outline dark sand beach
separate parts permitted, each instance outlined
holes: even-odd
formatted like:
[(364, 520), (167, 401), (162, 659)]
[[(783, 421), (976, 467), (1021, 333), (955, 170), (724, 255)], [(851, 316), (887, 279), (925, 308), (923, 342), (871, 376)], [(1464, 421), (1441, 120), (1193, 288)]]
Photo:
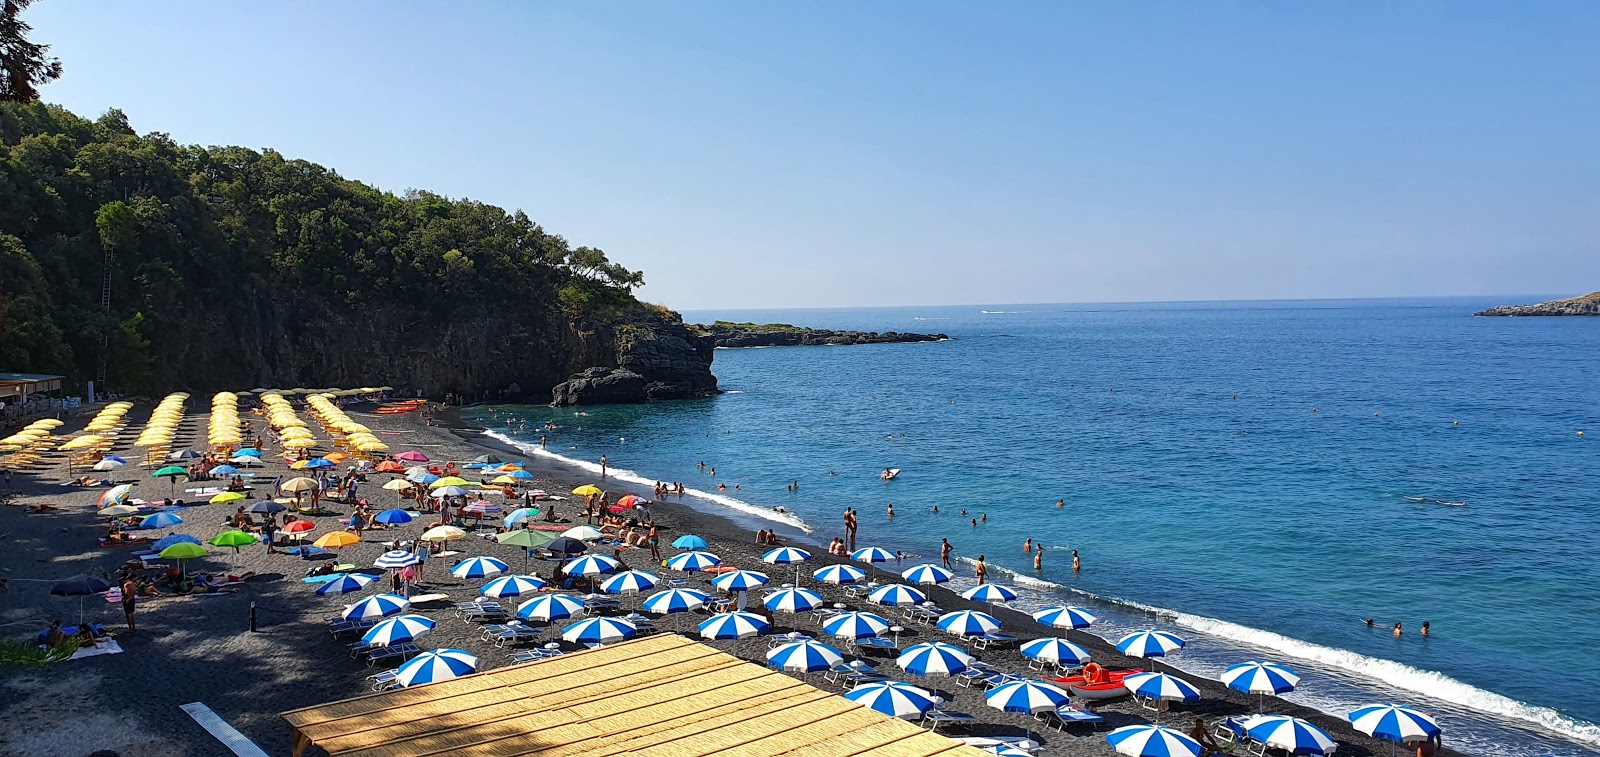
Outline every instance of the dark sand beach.
[[(237, 593), (153, 598), (138, 603), (137, 633), (126, 633), (120, 606), (93, 595), (85, 604), (90, 622), (105, 623), (124, 652), (65, 661), (45, 669), (0, 668), (1, 753), (21, 755), (84, 755), (105, 748), (129, 757), (228, 754), (178, 707), (201, 701), (273, 755), (289, 753), (289, 731), (278, 712), (369, 693), (365, 677), (383, 668), (369, 668), (346, 653), (347, 639), (331, 639), (326, 622), (352, 600), (373, 593), (385, 583), (348, 596), (317, 596), (302, 577), (315, 563), (255, 545), (238, 550), (212, 546), (189, 570), (228, 574), (256, 573)], [(103, 489), (58, 486), (67, 476), (64, 461), (12, 473), (17, 506), (0, 509), (0, 576), (8, 580), (0, 599), (0, 633), (13, 640), (31, 636), (55, 619), (76, 623), (80, 600), (49, 595), (53, 582), (78, 574), (112, 575), (129, 557), (130, 547), (100, 548), (95, 539), (106, 530), (93, 505)], [(980, 723), (951, 735), (1033, 735), (1043, 755), (1113, 755), (1103, 735), (1117, 726), (1146, 722), (1154, 715), (1124, 698), (1098, 708), (1107, 720), (1100, 730), (1047, 731), (1030, 716), (1002, 713), (983, 704), (981, 689), (960, 687), (950, 678), (923, 679), (900, 672), (889, 655), (869, 656), (881, 672), (950, 697), (948, 708), (978, 716)], [(673, 497), (651, 508), (666, 543), (686, 532), (703, 536), (725, 563), (768, 573), (776, 585), (792, 578), (792, 567), (762, 565), (751, 529)], [(490, 451), (514, 460), (527, 457), (468, 430), (424, 426), (415, 415), (383, 416), (350, 412), (396, 451), (418, 449), (437, 461), (465, 461)], [(473, 599), (482, 581), (452, 579), (447, 567), (463, 557), (491, 554), (519, 568), (522, 550), (473, 535), (448, 544), (459, 556), (430, 561), (414, 593), (446, 593), (452, 602)], [(508, 650), (480, 640), (480, 625), (454, 617), (446, 603), (414, 608), (439, 622), (421, 647), (461, 647), (479, 656), (480, 670), (511, 664)], [(1213, 718), (1256, 711), (1257, 698), (1181, 673), (1203, 693), (1199, 704), (1175, 705), (1160, 721), (1186, 731), (1196, 716)], [(1266, 711), (1310, 718), (1339, 739), (1339, 755), (1415, 755), (1415, 750), (1355, 734), (1343, 720), (1267, 697)], [(922, 588), (945, 610), (980, 609), (1004, 621), (1006, 631), (1026, 640), (1050, 634), (1025, 614), (965, 600), (934, 585)], [(423, 516), (409, 524), (366, 534), (362, 542), (340, 550), (335, 561), (368, 569), (390, 539), (414, 539), (429, 519)], [(222, 530), (235, 505), (203, 505), (182, 510), (183, 525), (153, 534), (191, 533), (207, 542)], [(810, 578), (811, 571), (841, 559), (791, 537), (815, 556), (801, 569), (802, 583), (829, 599), (898, 619), (894, 608), (872, 608)], [(1070, 631), (1059, 634), (1089, 649), (1103, 666), (1171, 670), (1160, 663), (1124, 658), (1096, 636)], [(539, 461), (528, 468), (543, 478), (539, 486), (559, 495), (592, 480), (592, 475)], [(112, 474), (117, 481), (138, 481), (132, 496), (154, 499), (169, 495), (169, 484), (132, 465)], [(761, 637), (705, 643), (763, 665), (770, 641)], [(977, 652), (978, 658), (1008, 672), (1028, 674), (1025, 662), (1012, 646)], [(206, 415), (201, 411), (184, 417), (174, 448), (203, 446)], [(378, 509), (403, 505), (399, 495), (380, 487), (392, 475), (378, 473), (360, 492)], [(694, 634), (703, 613), (667, 615), (656, 622), (663, 631)], [(819, 634), (815, 619), (778, 613), (774, 631)], [(653, 564), (647, 550), (624, 550), (624, 563), (671, 579), (683, 576)], [(901, 643), (955, 639), (934, 629), (905, 622)], [(556, 503), (558, 515), (582, 523), (579, 497)], [(320, 516), (307, 540), (340, 527), (335, 516)], [(141, 401), (128, 416), (135, 431), (155, 403)], [(613, 497), (626, 493), (650, 496), (648, 489), (605, 483)], [(69, 418), (57, 435), (72, 434), (87, 417)], [(23, 506), (47, 503), (60, 511), (30, 515)], [(265, 479), (286, 471), (269, 453)], [(535, 561), (534, 572), (548, 578), (556, 564)], [(813, 675), (808, 680), (831, 691), (843, 691)], [(249, 630), (252, 602), (256, 605), (258, 631)], [(880, 570), (877, 580), (899, 582), (899, 576)], [(690, 588), (705, 588), (702, 575), (690, 576)], [(873, 533), (862, 532), (859, 545), (871, 545)], [(177, 493), (202, 484), (176, 484)], [(813, 534), (824, 544), (833, 534)], [(256, 500), (271, 494), (258, 486)]]

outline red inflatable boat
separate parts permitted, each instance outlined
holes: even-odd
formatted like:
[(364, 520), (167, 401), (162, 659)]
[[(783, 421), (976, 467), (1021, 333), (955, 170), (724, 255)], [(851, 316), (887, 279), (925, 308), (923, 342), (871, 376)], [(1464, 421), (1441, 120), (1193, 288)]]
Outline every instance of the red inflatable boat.
[(1135, 668), (1131, 669), (1105, 669), (1102, 682), (1086, 682), (1084, 676), (1080, 675), (1051, 679), (1055, 683), (1065, 686), (1073, 693), (1086, 699), (1108, 699), (1126, 695), (1128, 691), (1123, 685), (1123, 679), (1130, 675), (1144, 672), (1143, 669)]

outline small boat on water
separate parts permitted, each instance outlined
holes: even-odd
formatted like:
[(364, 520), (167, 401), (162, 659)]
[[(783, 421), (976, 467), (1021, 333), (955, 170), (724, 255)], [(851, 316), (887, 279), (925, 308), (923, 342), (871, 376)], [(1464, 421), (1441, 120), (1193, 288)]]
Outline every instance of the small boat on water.
[(1048, 679), (1053, 682), (1065, 686), (1074, 694), (1087, 699), (1110, 699), (1129, 694), (1122, 681), (1127, 676), (1145, 672), (1139, 668), (1130, 669), (1108, 669), (1104, 671), (1108, 676), (1104, 682), (1088, 683), (1082, 675)]

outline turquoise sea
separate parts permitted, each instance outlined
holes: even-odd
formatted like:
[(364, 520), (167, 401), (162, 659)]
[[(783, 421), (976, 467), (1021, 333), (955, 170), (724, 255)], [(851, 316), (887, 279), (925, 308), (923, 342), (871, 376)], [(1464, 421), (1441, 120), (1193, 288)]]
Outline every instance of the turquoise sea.
[[(1139, 627), (1172, 628), (1191, 642), (1174, 664), (1210, 678), (1231, 662), (1265, 658), (1287, 663), (1306, 677), (1292, 699), (1338, 714), (1366, 701), (1406, 701), (1441, 715), (1450, 746), (1480, 755), (1600, 754), (1600, 419), (1600, 318), (1483, 319), (1472, 311), (1529, 297), (1424, 300), (988, 306), (685, 313), (685, 319), (784, 322), (817, 327), (948, 333), (951, 341), (925, 344), (718, 350), (714, 368), (728, 394), (708, 400), (564, 410), (525, 406), (472, 409), (467, 419), (535, 449), (541, 422), (554, 421), (548, 453), (589, 464), (606, 454), (614, 471), (641, 481), (680, 481), (701, 494), (690, 501), (752, 521), (766, 519), (824, 544), (840, 531), (844, 507), (861, 511), (860, 543), (932, 556), (945, 536), (968, 561), (981, 554), (1032, 604), (1065, 600), (1093, 607), (1105, 619), (1093, 631), (1112, 638)], [(1028, 538), (1048, 549), (1038, 573), (1021, 547)], [(887, 485), (877, 475), (888, 466), (904, 472)], [(1083, 556), (1081, 574), (1069, 569), (1072, 548)]]

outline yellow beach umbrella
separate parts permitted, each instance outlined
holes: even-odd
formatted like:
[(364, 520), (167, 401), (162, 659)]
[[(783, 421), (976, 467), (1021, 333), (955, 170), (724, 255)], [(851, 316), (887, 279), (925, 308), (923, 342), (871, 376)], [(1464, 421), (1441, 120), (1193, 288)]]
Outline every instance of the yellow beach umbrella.
[(443, 525), (445, 526), (438, 526), (423, 533), (420, 537), (422, 540), (433, 541), (447, 541), (459, 539), (465, 537), (466, 533), (464, 530), (453, 526)]
[(410, 482), (403, 479), (394, 479), (384, 484), (382, 488), (386, 490), (397, 491), (402, 491), (414, 488)]
[(602, 494), (604, 491), (591, 484), (585, 484), (572, 490), (572, 494), (580, 496), (593, 496)]
[(358, 446), (358, 450), (365, 452), (370, 452), (385, 451), (389, 449), (388, 445), (380, 442), (369, 442)]
[(448, 486), (458, 486), (463, 487), (472, 485), (467, 480), (454, 476), (445, 476), (434, 481), (429, 485), (430, 489), (436, 489)]
[(103, 437), (96, 435), (86, 435), (71, 439), (61, 445), (60, 449), (65, 450), (72, 450), (81, 449), (95, 445), (105, 441)]
[(245, 499), (245, 495), (238, 492), (224, 492), (213, 497), (208, 500), (210, 504), (224, 504)]
[(489, 482), (495, 484), (517, 485), (517, 480), (507, 475), (503, 475), (497, 477)]
[(297, 439), (289, 439), (283, 442), (283, 447), (294, 449), (302, 449), (315, 446), (315, 441), (310, 439), (299, 438)]
[(284, 491), (293, 492), (302, 492), (314, 490), (319, 488), (317, 482), (309, 478), (297, 477), (283, 483), (280, 488)]
[(354, 533), (343, 531), (328, 532), (313, 542), (313, 546), (320, 548), (340, 548), (358, 543), (362, 540)]

